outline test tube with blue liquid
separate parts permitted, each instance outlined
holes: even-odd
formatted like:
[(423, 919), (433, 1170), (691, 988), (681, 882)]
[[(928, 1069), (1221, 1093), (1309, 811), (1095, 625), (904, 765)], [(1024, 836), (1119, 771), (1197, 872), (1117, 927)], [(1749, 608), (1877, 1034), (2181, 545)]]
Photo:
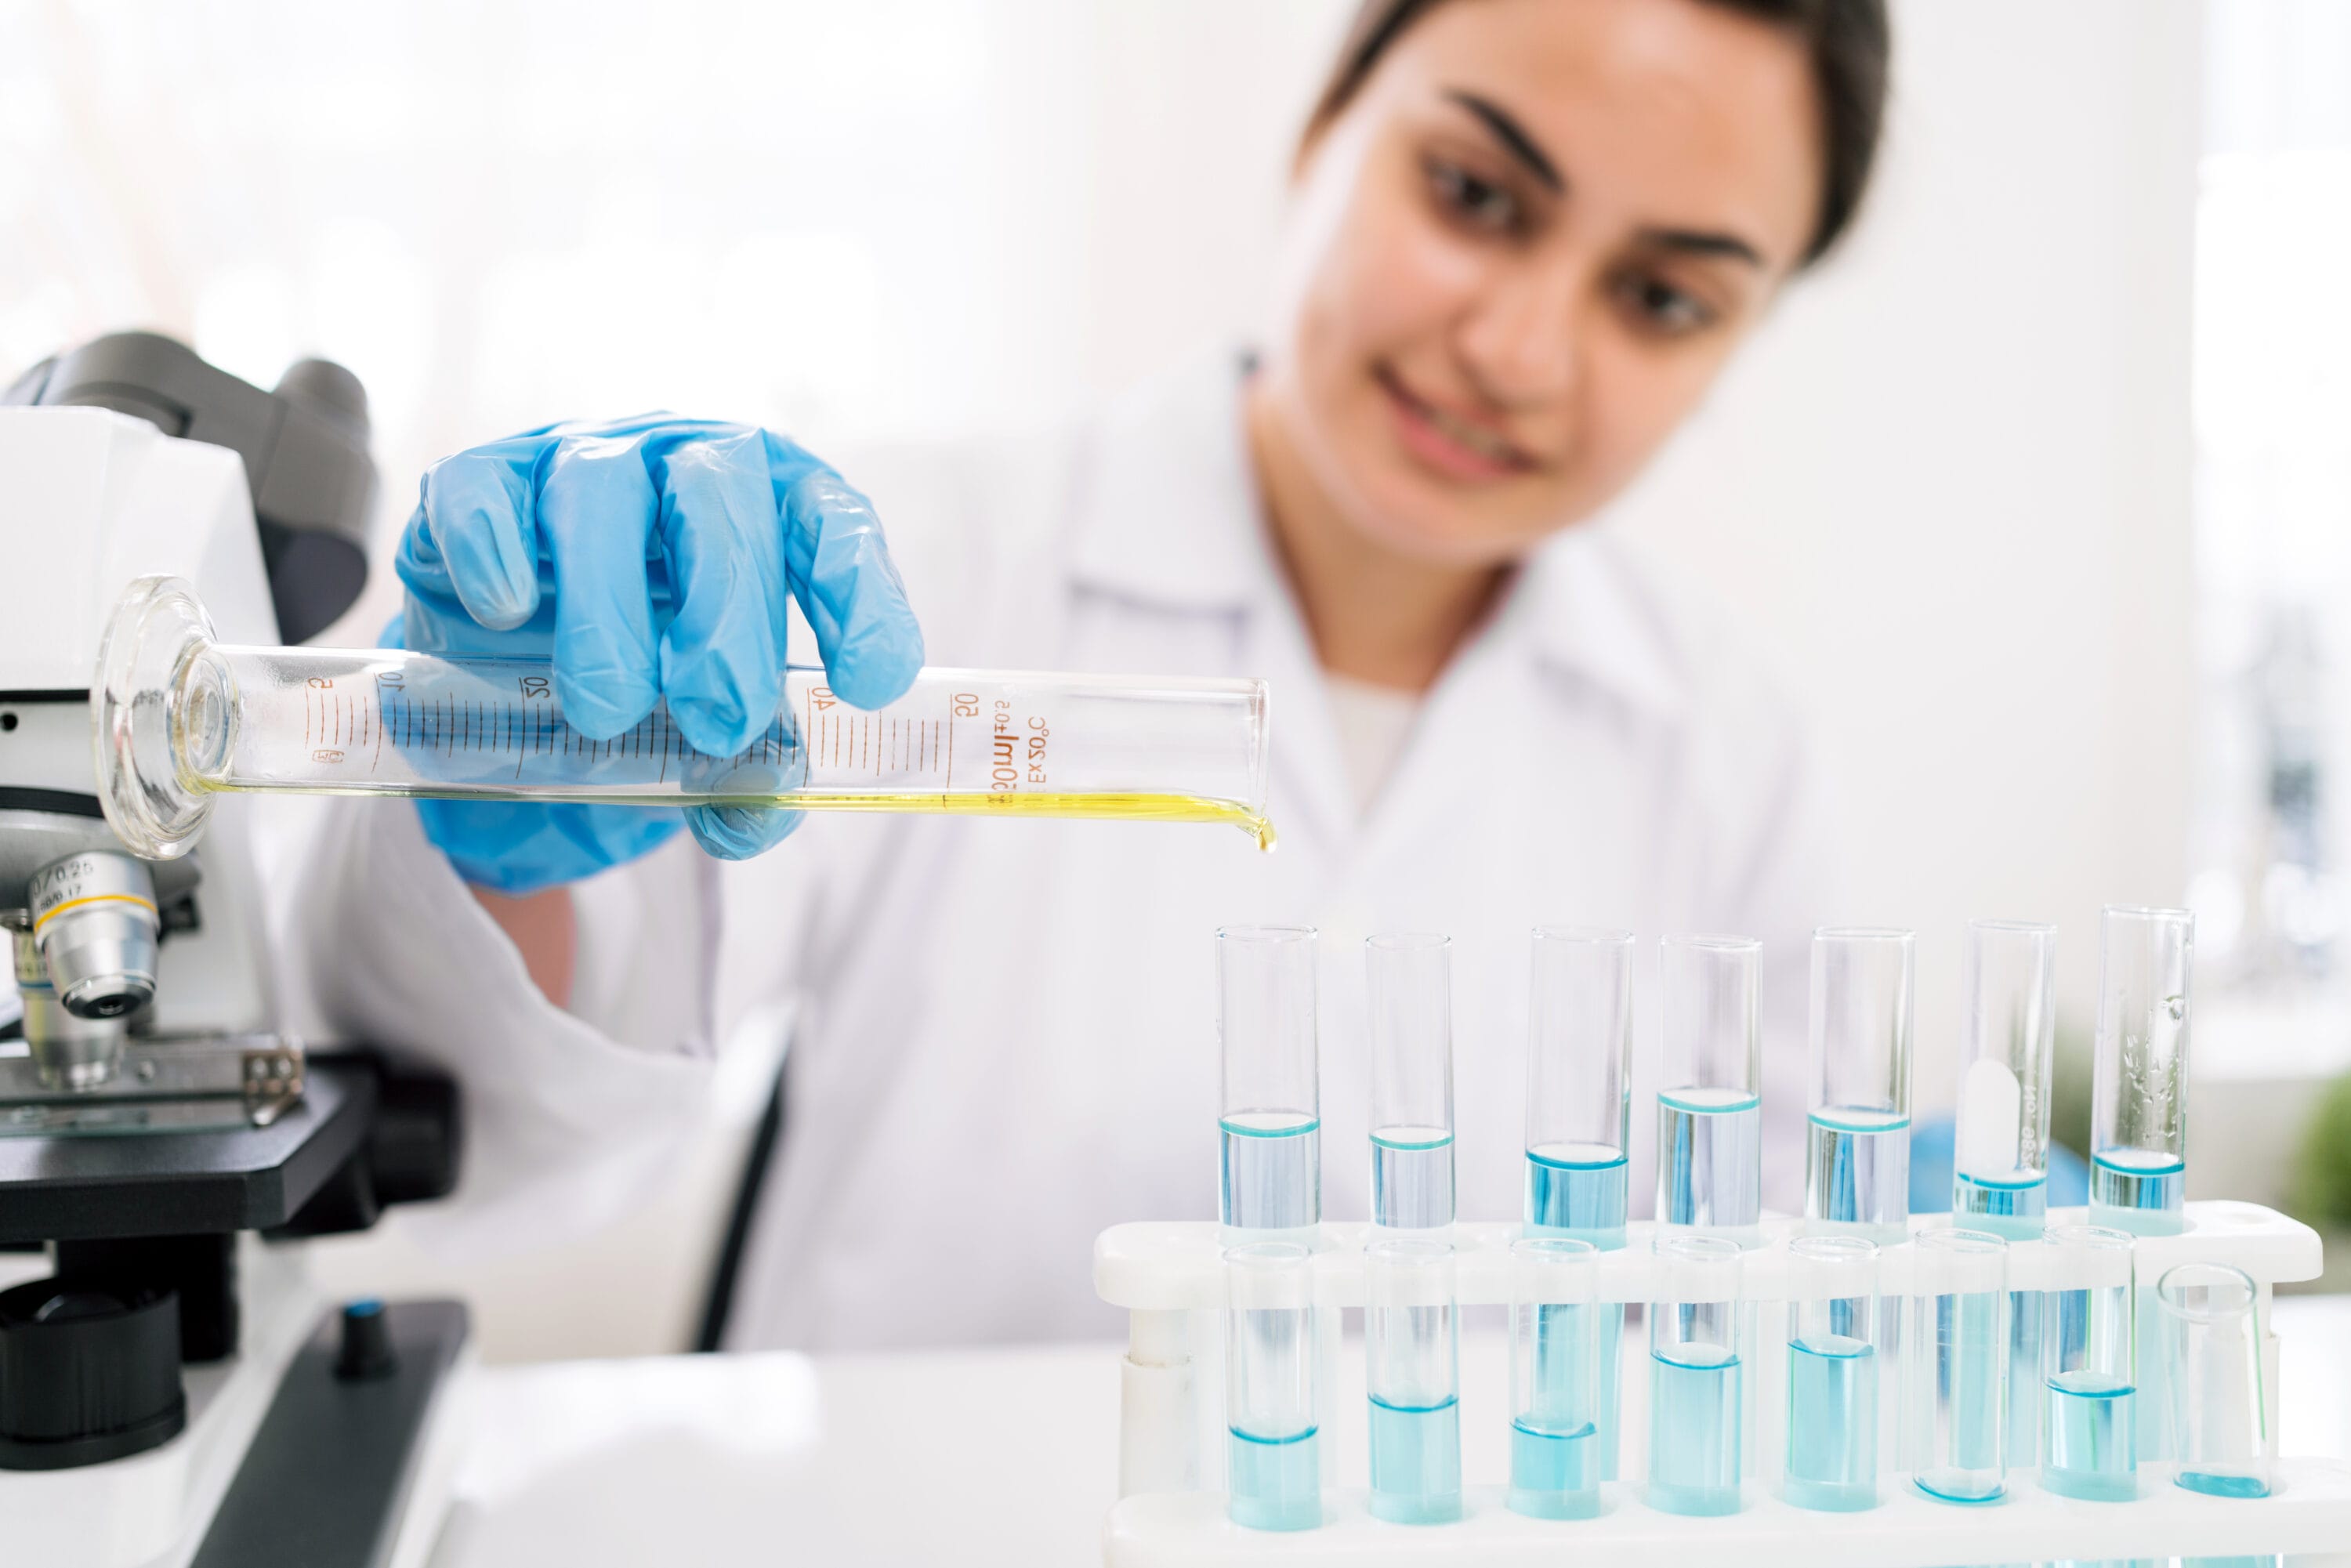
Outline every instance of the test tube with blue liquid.
[(1511, 1281), (1511, 1458), (1508, 1508), (1525, 1516), (1547, 1519), (1584, 1519), (1597, 1515), (1601, 1503), (1602, 1312), (1619, 1323), (1622, 1312), (1597, 1300), (1597, 1249), (1588, 1242), (1562, 1237), (1525, 1237), (1513, 1243), (1510, 1256)]
[(1787, 1472), (1780, 1482), (1780, 1495), (1802, 1509), (1845, 1514), (1878, 1505), (1878, 1248), (1865, 1237), (1795, 1237), (1787, 1249)]
[(2184, 1229), (2185, 1105), (2194, 916), (2185, 910), (2110, 907), (2103, 912), (2100, 990), (2093, 1068), (2091, 1218), (2095, 1223), (2143, 1235), (2170, 1235)]
[(1813, 1088), (1808, 1122), (1806, 1213), (1809, 1230), (1848, 1229), (1887, 1246), (1907, 1239), (1910, 1083), (1915, 936), (1906, 929), (1823, 928), (1815, 934), (1812, 952), (1809, 1063)]
[(1761, 943), (1735, 935), (1664, 937), (1660, 949), (1662, 1063), (1658, 1101), (1658, 1219), (1666, 1227), (1695, 1227), (1751, 1246), (1761, 1240), (1761, 1080), (1758, 990)]
[(1913, 1243), (1914, 1293), (1907, 1298), (1914, 1319), (1909, 1339), (1918, 1357), (1909, 1388), (1917, 1404), (1911, 1425), (1923, 1447), (1913, 1479), (1920, 1492), (1938, 1501), (1967, 1504), (1993, 1503), (2004, 1495), (2009, 1450), (2005, 1408), (2009, 1380), (2007, 1242), (1990, 1232), (1954, 1228), (1920, 1230)]
[[(1527, 1082), (1525, 1235), (1575, 1239), (1603, 1250), (1621, 1250), (1626, 1243), (1634, 935), (1625, 930), (1542, 926), (1532, 933)], [(1596, 1448), (1604, 1479), (1617, 1476), (1619, 1384), (1624, 1308), (1616, 1302), (1594, 1306), (1600, 1339)]]
[(2175, 1484), (2208, 1495), (2231, 1498), (2261, 1498), (2270, 1494), (2273, 1437), (2261, 1367), (2262, 1331), (2259, 1291), (2250, 1275), (2222, 1263), (2193, 1262), (2175, 1266), (2162, 1275), (2155, 1291), (2160, 1307), (2157, 1355), (2168, 1368), (2168, 1452), (2176, 1461)]
[(2043, 1229), (2053, 1049), (2055, 927), (2050, 925), (1980, 919), (1969, 925), (1962, 978), (1962, 1025), (1954, 1163), (1953, 1223), (2021, 1240), (2038, 1239)]
[(1650, 1351), (1649, 1461), (1646, 1500), (1656, 1511), (1686, 1515), (1720, 1515), (1737, 1512), (1740, 1505), (1743, 1419), (1739, 1294), (1742, 1252), (1738, 1241), (1719, 1236), (1661, 1231), (1653, 1240), (1659, 1295), (1648, 1307)]
[[(1962, 973), (1962, 1021), (1954, 1159), (1953, 1224), (2017, 1241), (2039, 1239), (2044, 1228), (2054, 1031), (2055, 926), (2044, 924), (1980, 919), (1970, 923)], [(2043, 1301), (2040, 1291), (2011, 1291), (2010, 1306), (2009, 1457), (2020, 1466), (2036, 1463), (2042, 1428), (2043, 1387), (2040, 1350)]]
[(1226, 927), (1217, 933), (1222, 1083), (1220, 1125), (1220, 1216), (1228, 1241), (1285, 1239), (1314, 1245), (1321, 1217), (1319, 1074), (1316, 1002), (1316, 934), (1311, 927)]
[(1366, 1382), (1369, 1396), (1370, 1511), (1375, 1517), (1399, 1524), (1434, 1524), (1458, 1520), (1462, 1513), (1457, 1296), (1452, 1246), (1440, 1240), (1376, 1236), (1364, 1249)]
[(1228, 1516), (1238, 1524), (1261, 1530), (1310, 1530), (1322, 1522), (1312, 1260), (1309, 1249), (1294, 1242), (1265, 1242), (1235, 1247), (1225, 1253), (1228, 1306), (1226, 1331)]
[(1879, 1500), (1878, 1248), (1866, 1238), (1845, 1235), (1800, 1237), (1791, 1243), (1785, 1468), (1781, 1495), (1792, 1504), (1814, 1511), (1852, 1511), (1874, 1508)]
[(1449, 938), (1433, 934), (1375, 935), (1365, 941), (1372, 1077), (1371, 1186), (1373, 1223), (1391, 1229), (1430, 1229), (1448, 1227), (1456, 1218)]
[(2095, 1500), (2128, 1500), (2136, 1496), (2139, 1448), (2137, 1412), (2137, 1317), (2134, 1298), (2134, 1237), (2105, 1226), (2068, 1225), (2049, 1228), (2045, 1239), (2059, 1287), (2047, 1292), (2044, 1328), (2044, 1367), (2047, 1385), (2042, 1486), (2061, 1495)]

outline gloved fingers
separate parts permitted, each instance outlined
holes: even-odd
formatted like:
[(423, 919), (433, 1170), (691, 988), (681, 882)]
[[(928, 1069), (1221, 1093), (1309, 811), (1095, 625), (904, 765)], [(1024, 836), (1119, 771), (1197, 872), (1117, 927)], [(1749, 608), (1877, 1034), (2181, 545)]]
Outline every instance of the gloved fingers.
[(684, 812), (658, 808), (423, 799), (414, 801), (428, 840), (442, 851), (465, 882), (515, 897), (574, 882), (640, 857), (671, 838), (684, 824)]
[(689, 808), (685, 813), (688, 830), (707, 852), (720, 859), (747, 860), (770, 848), (798, 829), (805, 813), (769, 808), (707, 805)]
[(569, 723), (590, 739), (610, 739), (624, 733), (647, 716), (660, 695), (660, 667), (646, 558), (657, 508), (656, 494), (637, 441), (566, 436), (541, 461), (537, 515), (550, 551), (557, 591), (553, 655), (557, 690)]
[(462, 453), (434, 465), (423, 480), (421, 503), (402, 538), (397, 567), (411, 591), (433, 602), (453, 599), (477, 624), (494, 631), (510, 631), (528, 622), (539, 604), (538, 539), (528, 472), (494, 447)]
[(820, 466), (804, 473), (784, 489), (780, 500), (790, 586), (811, 626), (832, 691), (852, 705), (872, 710), (894, 700), (910, 687), (925, 659), (922, 634), (871, 503), (831, 471)]
[(689, 745), (706, 755), (726, 757), (744, 750), (773, 721), (779, 702), (786, 596), (781, 533), (759, 432), (739, 431), (718, 436), (686, 439), (660, 450), (651, 464), (660, 493), (657, 533), (674, 601), (674, 615), (662, 642), (662, 686), (673, 717)]

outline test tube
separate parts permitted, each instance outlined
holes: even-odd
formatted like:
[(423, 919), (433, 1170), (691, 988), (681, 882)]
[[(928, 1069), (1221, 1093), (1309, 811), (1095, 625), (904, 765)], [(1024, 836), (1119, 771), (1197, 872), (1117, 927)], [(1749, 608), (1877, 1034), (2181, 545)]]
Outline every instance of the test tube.
[(1872, 1508), (1878, 1502), (1878, 1247), (1863, 1236), (1830, 1235), (1796, 1238), (1790, 1245), (1787, 1427), (1782, 1496), (1792, 1504), (1814, 1511), (1850, 1511)]
[(2156, 1291), (2161, 1312), (2159, 1355), (2168, 1367), (2169, 1453), (2177, 1462), (2176, 1483), (2185, 1489), (2222, 1497), (2266, 1497), (2271, 1490), (2271, 1436), (2260, 1364), (2259, 1293), (2252, 1279), (2241, 1270), (2220, 1263), (2199, 1262), (2178, 1265), (2161, 1275)]
[(2108, 907), (2102, 915), (2101, 979), (2093, 1070), (2091, 1217), (2096, 1223), (2144, 1235), (2173, 1235), (2184, 1228), (2185, 1111), (2193, 950), (2193, 915), (2185, 910)]
[[(1626, 1239), (1634, 936), (1630, 931), (1586, 927), (1538, 927), (1532, 933), (1527, 1087), (1525, 1234), (1573, 1238), (1606, 1251), (1623, 1249)], [(1617, 1475), (1619, 1386), (1624, 1309), (1621, 1303), (1597, 1304), (1600, 1379), (1597, 1444), (1603, 1479)]]
[(1661, 943), (1661, 1027), (1663, 1057), (1659, 1104), (1657, 1218), (1666, 1225), (1696, 1227), (1750, 1241), (1761, 1239), (1761, 1086), (1758, 979), (1761, 943), (1750, 937), (1732, 936), (1666, 936)]
[(1526, 1127), (1527, 1179), (1525, 1219), (1529, 1234), (1571, 1237), (1604, 1249), (1620, 1249), (1625, 1242), (1634, 935), (1625, 930), (1539, 926), (1532, 932)]
[(1848, 927), (1816, 930), (1812, 951), (1809, 1062), (1813, 1087), (1808, 1126), (1806, 1215), (1810, 1229), (1852, 1228), (1888, 1246), (1907, 1239), (1908, 1217), (1909, 1083), (1912, 1038), (1914, 935), (1907, 930)]
[(1970, 922), (1962, 977), (1962, 1026), (1954, 1167), (1953, 1211), (1962, 1224), (2015, 1239), (2035, 1239), (2043, 1228), (2053, 1046), (2055, 926), (2000, 919)]
[(1371, 1186), (1373, 1223), (1387, 1228), (1425, 1229), (1448, 1227), (1456, 1217), (1450, 987), (1451, 948), (1448, 937), (1423, 933), (1372, 936), (1365, 943), (1372, 1075)]
[(2137, 1363), (2133, 1235), (2124, 1231), (2087, 1224), (2050, 1227), (2045, 1239), (2058, 1286), (2047, 1293), (2043, 1346), (2047, 1386), (2042, 1484), (2046, 1490), (2093, 1500), (2128, 1500), (2136, 1496), (2138, 1442), (2135, 1404)]
[(1649, 1307), (1650, 1348), (1649, 1469), (1646, 1501), (1658, 1511), (1688, 1516), (1736, 1513), (1740, 1506), (1743, 1418), (1741, 1367), (1738, 1327), (1741, 1250), (1736, 1240), (1716, 1236), (1663, 1231), (1654, 1240), (1660, 1295)]
[(1445, 1241), (1415, 1238), (1378, 1238), (1365, 1247), (1365, 1338), (1370, 1449), (1370, 1510), (1376, 1518), (1406, 1524), (1440, 1523), (1459, 1518), (1462, 1512), (1458, 1342), (1453, 1248)]
[(1597, 1301), (1597, 1249), (1589, 1243), (1570, 1238), (1528, 1237), (1511, 1245), (1511, 1461), (1508, 1507), (1517, 1513), (1543, 1519), (1583, 1519), (1599, 1513), (1603, 1390), (1601, 1315), (1614, 1305)]
[(1919, 1490), (1932, 1500), (1960, 1504), (1995, 1501), (2004, 1494), (2007, 1457), (2008, 1322), (2007, 1245), (2003, 1238), (1983, 1231), (1941, 1228), (1919, 1231), (1915, 1241), (1916, 1293), (1909, 1297), (1913, 1317), (1911, 1342), (1933, 1361), (1918, 1366), (1911, 1391), (1923, 1405), (1912, 1422), (1926, 1448), (1914, 1478)]
[(1315, 978), (1316, 932), (1308, 927), (1226, 927), (1217, 933), (1222, 1086), (1220, 1125), (1220, 1218), (1230, 1240), (1284, 1239), (1312, 1244), (1320, 1220), (1319, 1080)]
[(1238, 1246), (1224, 1253), (1228, 1296), (1226, 1333), (1228, 1514), (1235, 1523), (1260, 1530), (1307, 1530), (1322, 1522), (1312, 1263), (1309, 1249), (1292, 1242), (1266, 1242)]

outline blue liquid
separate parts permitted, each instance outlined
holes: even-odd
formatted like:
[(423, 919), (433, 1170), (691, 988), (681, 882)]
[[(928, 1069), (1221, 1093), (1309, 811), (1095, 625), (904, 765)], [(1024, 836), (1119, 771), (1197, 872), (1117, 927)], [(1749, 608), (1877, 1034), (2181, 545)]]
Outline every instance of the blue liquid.
[(1650, 1463), (1646, 1501), (1658, 1511), (1687, 1515), (1718, 1515), (1736, 1512), (1740, 1506), (1741, 1408), (1740, 1364), (1736, 1354), (1721, 1347), (1695, 1342), (1651, 1353)]
[(1319, 1119), (1296, 1112), (1235, 1113), (1220, 1121), (1220, 1218), (1228, 1228), (1255, 1232), (1311, 1232), (1320, 1220)]
[(2055, 1374), (2049, 1379), (2047, 1452), (2041, 1480), (2045, 1489), (2067, 1496), (2095, 1500), (2129, 1500), (2137, 1495), (2137, 1445), (2133, 1386), (2109, 1375), (2086, 1370)]
[(1758, 1225), (1761, 1212), (1760, 1097), (1737, 1091), (1684, 1087), (1659, 1094), (1659, 1186), (1657, 1213), (1661, 1222), (1720, 1229), (1745, 1229)]
[(1808, 1124), (1806, 1216), (1812, 1220), (1863, 1228), (1886, 1243), (1897, 1243), (1907, 1239), (1909, 1147), (1909, 1117), (1891, 1113), (1844, 1107), (1825, 1107), (1812, 1113)]
[(1934, 1300), (1935, 1354), (1932, 1391), (1936, 1402), (1928, 1465), (1916, 1479), (1920, 1490), (1938, 1500), (1982, 1503), (2004, 1493), (2003, 1369), (2001, 1312), (2003, 1292), (1974, 1291), (1938, 1295)]
[(2176, 1476), (2176, 1483), (2182, 1488), (2208, 1495), (2231, 1498), (2257, 1498), (2268, 1496), (2271, 1490), (2265, 1482), (2254, 1477), (2240, 1474), (2225, 1474), (2183, 1469)]
[(1550, 1144), (1528, 1149), (1525, 1220), (1528, 1234), (1578, 1239), (1604, 1250), (1622, 1249), (1626, 1239), (1628, 1161), (1623, 1153), (1606, 1145), (1589, 1144)]
[(1512, 1425), (1510, 1484), (1506, 1504), (1511, 1511), (1531, 1517), (1548, 1519), (1580, 1519), (1594, 1517), (1599, 1512), (1601, 1472), (1598, 1428), (1590, 1422), (1555, 1430), (1523, 1416)]
[[(1622, 1250), (1626, 1241), (1628, 1160), (1618, 1149), (1598, 1144), (1556, 1143), (1528, 1149), (1525, 1234), (1531, 1237), (1558, 1237), (1582, 1240), (1602, 1250)], [(1598, 1313), (1600, 1383), (1596, 1416), (1602, 1479), (1617, 1478), (1622, 1329), (1625, 1313), (1621, 1303), (1602, 1303), (1592, 1310)], [(1538, 1396), (1538, 1408), (1558, 1408)]]
[(1789, 1502), (1810, 1510), (1846, 1511), (1868, 1509), (1877, 1504), (1877, 1373), (1874, 1348), (1865, 1341), (1840, 1335), (1790, 1341), (1786, 1475), (1782, 1494)]
[(2184, 1229), (2184, 1162), (2167, 1153), (2116, 1147), (2099, 1152), (2092, 1162), (2090, 1183), (2090, 1222), (2144, 1235), (2174, 1235)]
[(2011, 1239), (2036, 1239), (2045, 1229), (2046, 1175), (2032, 1173), (2016, 1179), (1980, 1178), (1956, 1172), (1952, 1207), (1955, 1225), (1985, 1231)]
[(1369, 1402), (1371, 1511), (1378, 1519), (1407, 1524), (1439, 1523), (1459, 1519), (1462, 1512), (1458, 1401), (1450, 1398), (1435, 1406), (1393, 1406), (1374, 1396)]
[(1451, 1224), (1455, 1217), (1455, 1162), (1452, 1133), (1440, 1127), (1398, 1127), (1378, 1129), (1371, 1135), (1373, 1223), (1381, 1227), (1414, 1229), (1441, 1228)]
[(1316, 1528), (1322, 1521), (1319, 1451), (1315, 1427), (1280, 1438), (1262, 1438), (1228, 1427), (1228, 1516), (1237, 1523), (1255, 1529), (1281, 1531)]

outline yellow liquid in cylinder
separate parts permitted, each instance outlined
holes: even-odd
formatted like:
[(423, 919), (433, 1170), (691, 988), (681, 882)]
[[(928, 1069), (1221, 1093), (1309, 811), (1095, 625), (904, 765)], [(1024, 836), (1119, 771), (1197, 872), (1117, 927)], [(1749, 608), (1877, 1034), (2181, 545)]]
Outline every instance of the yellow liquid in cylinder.
[(1148, 793), (1009, 791), (986, 794), (958, 793), (885, 793), (800, 791), (773, 798), (772, 803), (796, 809), (981, 815), (1010, 815), (1144, 821), (1229, 823), (1250, 834), (1261, 852), (1271, 852), (1278, 841), (1270, 819), (1237, 802), (1181, 794)]

